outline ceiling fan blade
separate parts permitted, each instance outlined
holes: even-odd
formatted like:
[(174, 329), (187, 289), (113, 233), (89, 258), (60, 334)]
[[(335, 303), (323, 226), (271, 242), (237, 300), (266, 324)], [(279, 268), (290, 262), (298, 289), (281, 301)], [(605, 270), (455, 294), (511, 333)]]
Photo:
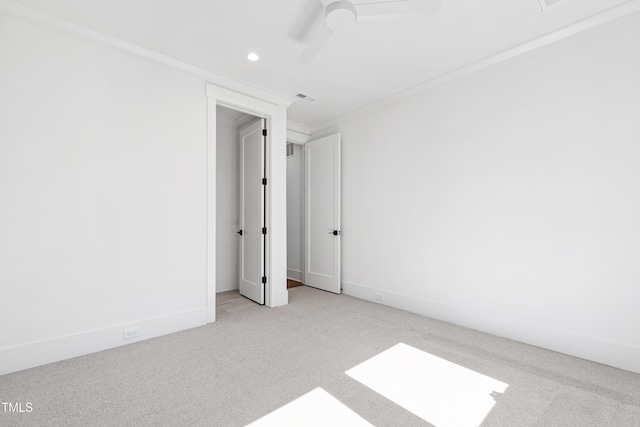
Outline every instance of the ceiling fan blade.
[(324, 25), (313, 37), (309, 42), (306, 48), (302, 54), (298, 59), (297, 62), (303, 64), (309, 64), (320, 50), (333, 33), (333, 31), (328, 26)]
[(289, 35), (294, 39), (298, 41), (306, 44), (317, 31), (325, 22), (325, 9), (321, 2), (317, 0), (310, 0), (304, 8), (304, 12), (300, 14), (293, 27)]
[(357, 21), (365, 21), (387, 19), (393, 18), (397, 16), (408, 15), (435, 15), (440, 8), (443, 0), (393, 0), (371, 3), (355, 4), (357, 15)]

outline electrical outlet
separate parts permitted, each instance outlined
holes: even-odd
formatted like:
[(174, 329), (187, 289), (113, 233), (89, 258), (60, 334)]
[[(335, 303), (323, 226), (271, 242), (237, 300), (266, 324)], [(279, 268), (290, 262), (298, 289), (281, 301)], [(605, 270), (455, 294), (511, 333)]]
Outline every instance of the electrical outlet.
[(377, 292), (375, 294), (375, 300), (380, 302), (384, 302), (385, 300), (385, 295), (383, 293)]
[(128, 340), (141, 337), (140, 336), (140, 329), (141, 328), (137, 327), (135, 328), (127, 329), (123, 330), (123, 340)]

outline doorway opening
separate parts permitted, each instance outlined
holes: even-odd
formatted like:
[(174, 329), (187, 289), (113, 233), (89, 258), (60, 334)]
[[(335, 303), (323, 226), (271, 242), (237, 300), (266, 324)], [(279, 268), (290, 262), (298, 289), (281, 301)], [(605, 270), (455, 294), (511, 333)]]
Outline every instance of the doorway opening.
[(260, 305), (264, 305), (267, 285), (266, 261), (267, 247), (266, 243), (267, 231), (266, 213), (267, 185), (267, 144), (266, 119), (222, 106), (217, 106), (216, 112), (216, 293), (225, 293), (218, 301), (218, 306), (222, 312), (229, 311), (226, 305), (235, 301), (228, 295), (238, 293)]
[(207, 324), (216, 321), (217, 257), (216, 251), (217, 241), (216, 212), (217, 208), (216, 180), (217, 110), (222, 107), (248, 114), (264, 120), (266, 130), (264, 156), (265, 177), (268, 182), (263, 191), (264, 199), (265, 232), (263, 251), (263, 261), (265, 282), (263, 287), (264, 304), (269, 307), (288, 305), (288, 292), (286, 288), (286, 170), (285, 157), (281, 154), (286, 147), (286, 134), (287, 130), (286, 111), (292, 100), (254, 88), (242, 86), (241, 90), (235, 90), (212, 83), (206, 83), (207, 111), (207, 222), (206, 240), (207, 252), (206, 258), (207, 266), (206, 290)]
[(341, 293), (341, 249), (340, 172), (341, 134), (332, 134), (307, 142), (303, 145), (295, 144), (287, 147), (287, 278), (309, 286), (335, 293)]
[(287, 289), (300, 286), (304, 284), (304, 146), (296, 143), (288, 142), (286, 153), (287, 193)]

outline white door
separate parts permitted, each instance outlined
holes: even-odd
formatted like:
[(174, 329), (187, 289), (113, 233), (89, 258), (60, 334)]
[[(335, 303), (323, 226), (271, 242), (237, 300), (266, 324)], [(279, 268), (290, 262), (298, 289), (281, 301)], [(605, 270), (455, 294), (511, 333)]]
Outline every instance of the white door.
[(341, 231), (340, 214), (340, 134), (335, 134), (305, 144), (305, 279), (306, 285), (336, 293), (341, 292), (340, 263)]
[(240, 228), (238, 232), (241, 240), (239, 251), (239, 290), (240, 294), (255, 301), (260, 304), (264, 304), (265, 288), (265, 276), (264, 272), (265, 260), (265, 212), (265, 187), (262, 182), (265, 175), (265, 137), (262, 132), (265, 127), (264, 119), (260, 119), (240, 130), (240, 145), (239, 149), (240, 169)]

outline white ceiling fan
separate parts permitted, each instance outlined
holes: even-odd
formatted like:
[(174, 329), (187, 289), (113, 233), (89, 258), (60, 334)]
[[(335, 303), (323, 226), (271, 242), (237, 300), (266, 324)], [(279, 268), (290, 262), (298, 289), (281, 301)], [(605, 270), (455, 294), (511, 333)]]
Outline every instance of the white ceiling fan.
[(363, 4), (357, 0), (318, 0), (324, 5), (324, 23), (311, 39), (297, 62), (303, 64), (309, 64), (333, 33), (347, 26), (358, 22), (390, 19), (400, 15), (415, 14), (435, 14), (440, 7), (442, 0), (363, 0)]

